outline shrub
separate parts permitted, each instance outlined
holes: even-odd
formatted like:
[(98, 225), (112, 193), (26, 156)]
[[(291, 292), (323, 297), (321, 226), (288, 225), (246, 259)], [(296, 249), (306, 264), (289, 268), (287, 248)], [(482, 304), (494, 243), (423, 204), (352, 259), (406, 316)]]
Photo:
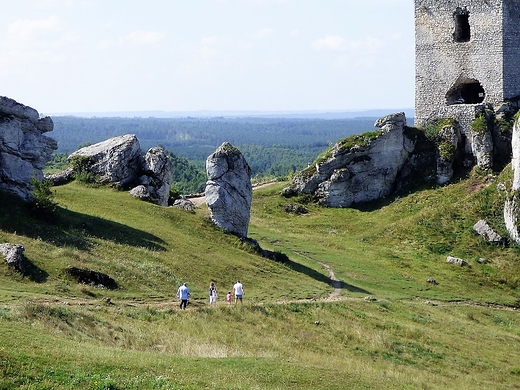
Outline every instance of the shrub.
[(484, 114), (481, 113), (475, 118), (471, 124), (471, 129), (476, 133), (480, 135), (484, 135), (487, 130), (487, 120)]
[(33, 188), (32, 195), (32, 205), (34, 210), (38, 213), (51, 214), (56, 210), (57, 204), (54, 200), (54, 194), (51, 189), (52, 183), (47, 180), (39, 180), (34, 174), (31, 180), (31, 184)]
[(93, 173), (89, 170), (90, 162), (90, 156), (85, 156), (78, 155), (71, 158), (70, 164), (73, 170), (75, 178), (78, 181), (85, 184), (94, 184), (99, 182), (99, 177)]
[(446, 127), (455, 127), (456, 123), (455, 119), (449, 118), (443, 118), (445, 119), (441, 119), (433, 121), (426, 126), (424, 130), (427, 139), (431, 141), (435, 141), (436, 138), (440, 131)]
[(170, 188), (170, 190), (168, 202), (169, 205), (172, 205), (175, 201), (176, 200), (181, 198), (181, 193), (173, 184)]

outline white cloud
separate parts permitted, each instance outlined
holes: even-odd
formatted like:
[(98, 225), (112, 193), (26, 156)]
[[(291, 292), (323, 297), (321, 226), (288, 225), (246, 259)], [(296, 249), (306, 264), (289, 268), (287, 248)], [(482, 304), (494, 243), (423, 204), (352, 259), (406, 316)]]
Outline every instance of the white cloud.
[(328, 35), (324, 38), (315, 40), (312, 44), (313, 47), (317, 49), (323, 49), (338, 50), (342, 49), (345, 41), (343, 37), (334, 35)]
[(97, 48), (102, 50), (107, 49), (114, 47), (120, 47), (142, 45), (154, 45), (159, 43), (165, 39), (165, 33), (158, 32), (152, 31), (140, 31), (135, 31), (123, 36), (113, 39), (108, 39), (100, 42), (97, 46)]
[(62, 28), (62, 23), (59, 17), (55, 16), (51, 16), (45, 19), (29, 20), (28, 19), (18, 20), (12, 23), (8, 27), (8, 33), (10, 37), (15, 37), (23, 39), (31, 39), (43, 34), (60, 32)]
[(385, 42), (379, 39), (368, 37), (362, 40), (345, 40), (342, 36), (328, 35), (325, 38), (316, 40), (312, 43), (312, 47), (319, 50), (324, 49), (342, 52), (346, 51), (369, 52), (375, 52), (385, 46)]
[(47, 11), (52, 9), (77, 8), (85, 8), (93, 5), (93, 0), (31, 0), (33, 1), (29, 4), (29, 8), (36, 11)]
[(262, 5), (281, 4), (286, 4), (291, 2), (291, 0), (245, 0), (244, 2), (246, 3), (258, 5)]
[(268, 38), (274, 36), (275, 30), (271, 28), (265, 28), (256, 32), (255, 37), (259, 39)]

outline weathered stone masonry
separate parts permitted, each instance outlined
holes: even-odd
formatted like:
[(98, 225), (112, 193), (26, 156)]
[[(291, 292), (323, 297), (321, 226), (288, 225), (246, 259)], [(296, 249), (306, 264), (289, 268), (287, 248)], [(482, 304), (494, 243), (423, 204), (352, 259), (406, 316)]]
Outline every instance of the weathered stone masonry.
[(422, 126), (430, 119), (438, 117), (472, 117), (476, 105), (489, 103), (495, 105), (520, 96), (520, 0), (415, 0), (416, 42), (416, 65), (415, 118), (416, 124)]

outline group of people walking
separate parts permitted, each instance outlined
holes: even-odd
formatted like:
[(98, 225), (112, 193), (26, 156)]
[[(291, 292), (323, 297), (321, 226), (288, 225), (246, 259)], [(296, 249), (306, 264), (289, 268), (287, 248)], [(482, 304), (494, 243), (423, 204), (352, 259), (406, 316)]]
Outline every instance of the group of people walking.
[[(231, 305), (233, 296), (236, 304), (239, 300), (241, 304), (244, 293), (244, 288), (240, 280), (238, 280), (233, 286), (232, 290), (227, 292), (226, 299), (228, 305)], [(178, 289), (177, 293), (177, 297), (180, 301), (179, 309), (186, 309), (191, 293), (187, 285), (187, 283), (183, 283)], [(209, 288), (209, 302), (210, 306), (216, 304), (218, 295), (217, 289), (214, 281), (211, 281)]]

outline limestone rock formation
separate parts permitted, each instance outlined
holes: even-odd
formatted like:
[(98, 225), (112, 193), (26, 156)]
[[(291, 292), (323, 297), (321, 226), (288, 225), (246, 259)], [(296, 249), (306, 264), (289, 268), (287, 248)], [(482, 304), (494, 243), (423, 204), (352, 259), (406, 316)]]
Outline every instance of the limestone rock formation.
[(473, 227), (474, 231), (490, 243), (497, 244), (506, 244), (506, 240), (493, 230), (491, 226), (484, 220), (479, 220)]
[(513, 178), (510, 191), (505, 202), (504, 209), (504, 219), (506, 227), (512, 240), (516, 242), (520, 242), (519, 220), (520, 212), (520, 152), (520, 118), (518, 118), (513, 127), (512, 142), (512, 154), (511, 167), (513, 171)]
[(140, 172), (142, 164), (142, 154), (139, 142), (137, 138), (133, 133), (121, 136), (115, 137), (99, 143), (82, 148), (69, 155), (68, 159), (71, 160), (76, 156), (85, 156), (89, 157), (89, 171), (94, 174), (99, 176), (101, 183), (114, 183), (119, 186), (124, 187), (135, 181)]
[(57, 173), (53, 174), (45, 174), (45, 179), (51, 183), (55, 186), (63, 185), (68, 183), (74, 180), (74, 172), (72, 168), (67, 168), (67, 169)]
[(120, 188), (132, 188), (131, 194), (140, 199), (154, 202), (163, 206), (167, 206), (173, 177), (172, 164), (163, 149), (159, 147), (149, 149), (144, 157), (137, 137), (131, 134), (115, 137), (99, 143), (79, 149), (68, 157), (69, 161), (78, 156), (85, 156), (89, 158), (88, 169), (91, 173), (98, 175), (102, 183), (111, 183)]
[(188, 199), (182, 198), (178, 199), (177, 199), (173, 202), (172, 207), (178, 208), (185, 211), (192, 213), (196, 212), (195, 211), (196, 206), (193, 202)]
[(405, 135), (406, 118), (403, 112), (386, 116), (374, 124), (382, 130), (371, 137), (361, 135), (356, 138), (348, 137), (349, 144), (337, 143), (332, 149), (329, 157), (295, 176), (292, 185), (297, 191), (308, 194), (314, 194), (322, 204), (331, 207), (348, 207), (355, 203), (365, 202), (381, 198), (391, 194), (395, 189), (397, 177), (410, 155), (414, 151), (415, 141)]
[(448, 256), (446, 260), (446, 263), (455, 265), (464, 266), (468, 266), (469, 264), (464, 260), (463, 259), (450, 256)]
[(57, 149), (57, 144), (55, 140), (42, 134), (53, 130), (53, 123), (51, 118), (47, 116), (41, 117), (35, 109), (19, 103), (12, 99), (5, 97), (0, 97), (0, 188), (4, 190), (15, 194), (25, 200), (31, 200), (32, 187), (31, 180), (33, 176), (39, 180), (43, 179), (42, 170), (50, 159), (53, 151)]
[(453, 176), (454, 172), (454, 163), (456, 155), (462, 140), (460, 129), (456, 126), (449, 125), (441, 129), (436, 137), (437, 139), (438, 150), (437, 159), (436, 180), (437, 184), (443, 185), (449, 182)]
[(24, 273), (27, 267), (24, 255), (25, 248), (21, 245), (17, 244), (4, 243), (0, 245), (0, 251), (4, 256), (5, 260), (7, 264), (15, 268), (18, 272)]
[(248, 228), (252, 198), (251, 170), (245, 159), (239, 150), (225, 141), (216, 151), (207, 158), (206, 163), (207, 181), (205, 190), (206, 202), (211, 212), (211, 219), (216, 225), (242, 237), (247, 237)]
[(145, 173), (139, 177), (138, 182), (141, 186), (145, 186), (149, 194), (150, 198), (160, 205), (164, 206), (168, 206), (168, 200), (169, 198), (171, 185), (173, 181), (173, 176), (172, 165), (168, 157), (163, 149), (159, 147), (156, 147), (149, 149), (144, 158), (144, 163), (142, 169)]
[(151, 195), (146, 186), (142, 185), (138, 185), (130, 190), (129, 193), (134, 197), (141, 200), (146, 201), (150, 201), (151, 199)]

